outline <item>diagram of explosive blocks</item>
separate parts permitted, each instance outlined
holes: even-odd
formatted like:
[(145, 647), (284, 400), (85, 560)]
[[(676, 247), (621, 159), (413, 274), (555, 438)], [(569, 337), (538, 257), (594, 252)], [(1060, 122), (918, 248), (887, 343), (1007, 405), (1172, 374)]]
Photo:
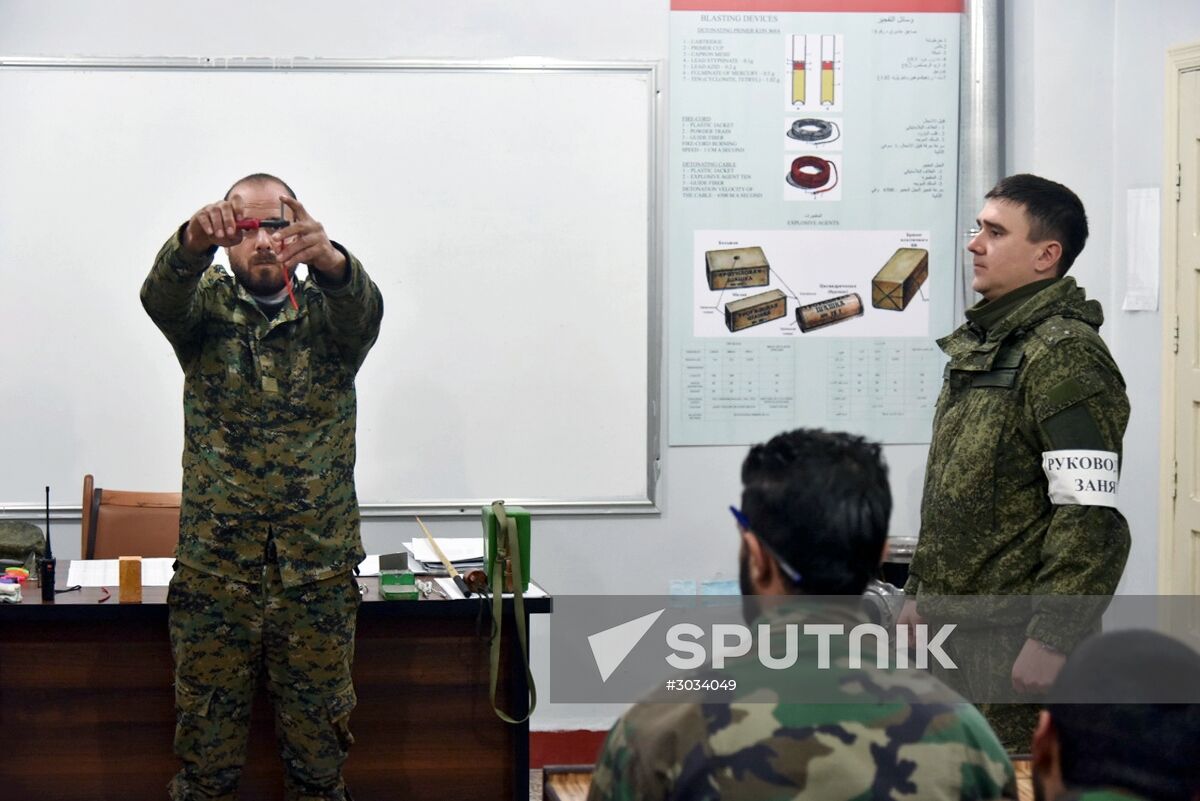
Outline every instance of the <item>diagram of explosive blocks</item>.
[(781, 290), (775, 289), (725, 304), (725, 322), (729, 332), (734, 332), (784, 317), (787, 313), (787, 298)]
[(928, 277), (928, 251), (920, 248), (899, 248), (872, 279), (872, 305), (876, 308), (903, 312)]
[(706, 251), (705, 256), (705, 272), (708, 286), (710, 290), (734, 288), (768, 286), (769, 281), (769, 264), (761, 247), (738, 248)]

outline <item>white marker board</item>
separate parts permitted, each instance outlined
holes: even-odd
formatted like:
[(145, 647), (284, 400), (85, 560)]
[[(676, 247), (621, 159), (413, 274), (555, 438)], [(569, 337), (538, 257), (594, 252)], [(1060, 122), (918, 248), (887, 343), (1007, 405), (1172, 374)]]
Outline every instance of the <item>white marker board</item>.
[(558, 512), (652, 511), (658, 452), (659, 262), (657, 239), (657, 67), (653, 64), (416, 64), (389, 61), (152, 59), (0, 60), (0, 320), (4, 330), (0, 417), (5, 421), (0, 500), (7, 512), (38, 506), (45, 483), (53, 486), (56, 507), (75, 505), (84, 472), (106, 487), (165, 491), (180, 486), (182, 375), (172, 351), (140, 306), (138, 291), (161, 243), (199, 207), (220, 197), (235, 179), (260, 170), (282, 176), (333, 238), (358, 256), (385, 296), (382, 333), (358, 377), (358, 492), (366, 513), (470, 512), (493, 498)]

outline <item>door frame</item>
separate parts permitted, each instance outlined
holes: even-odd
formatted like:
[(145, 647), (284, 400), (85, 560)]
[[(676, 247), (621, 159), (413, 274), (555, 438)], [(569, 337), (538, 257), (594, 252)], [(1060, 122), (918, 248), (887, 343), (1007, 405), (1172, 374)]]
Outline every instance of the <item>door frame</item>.
[(1175, 409), (1176, 377), (1174, 343), (1177, 335), (1178, 305), (1177, 285), (1178, 265), (1177, 231), (1179, 222), (1178, 204), (1173, 198), (1179, 177), (1180, 152), (1179, 121), (1180, 108), (1178, 100), (1182, 73), (1200, 70), (1200, 42), (1168, 49), (1164, 101), (1164, 123), (1165, 133), (1161, 245), (1163, 277), (1162, 285), (1163, 321), (1162, 349), (1163, 373), (1160, 454), (1160, 481), (1159, 592), (1164, 595), (1190, 593), (1192, 587), (1186, 586), (1189, 564), (1174, 558), (1176, 543), (1174, 539), (1176, 476)]

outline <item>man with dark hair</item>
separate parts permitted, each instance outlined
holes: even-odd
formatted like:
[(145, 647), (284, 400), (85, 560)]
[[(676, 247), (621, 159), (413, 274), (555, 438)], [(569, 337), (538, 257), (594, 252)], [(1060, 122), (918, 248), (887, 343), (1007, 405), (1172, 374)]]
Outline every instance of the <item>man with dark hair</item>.
[(1033, 780), (1037, 801), (1132, 801), (1197, 801), (1200, 797), (1200, 654), (1173, 638), (1153, 631), (1129, 630), (1095, 636), (1079, 646), (1067, 660), (1047, 699), (1046, 709), (1040, 713), (1032, 745)]
[[(590, 801), (672, 799), (740, 801), (751, 799), (808, 798), (832, 801), (866, 798), (977, 799), (1016, 798), (1014, 770), (980, 713), (923, 671), (902, 671), (877, 665), (877, 653), (863, 653), (861, 668), (836, 659), (822, 667), (817, 647), (804, 637), (795, 666), (776, 671), (749, 657), (738, 660), (724, 676), (736, 676), (736, 692), (729, 702), (641, 703), (622, 716), (611, 730), (592, 779)], [(740, 541), (739, 573), (742, 590), (773, 655), (788, 651), (788, 631), (811, 625), (852, 627), (865, 621), (858, 611), (859, 598), (883, 557), (892, 500), (879, 446), (852, 435), (800, 429), (752, 448), (742, 467), (742, 509), (733, 509)], [(795, 689), (801, 692), (813, 704), (788, 700)]]
[[(140, 292), (144, 308), (172, 345), (184, 373), (184, 442), (182, 503), (176, 569), (168, 593), (170, 635), (175, 666), (177, 719), (175, 750), (184, 765), (168, 786), (172, 800), (234, 799), (242, 771), (252, 698), (262, 675), (273, 704), (288, 801), (348, 799), (341, 771), (352, 738), (347, 723), (356, 701), (351, 679), (356, 616), (360, 598), (352, 570), (364, 558), (354, 480), (356, 397), (353, 379), (377, 336), (382, 315), (382, 296), (357, 259), (330, 238), (282, 180), (260, 172), (235, 182), (224, 199), (202, 207), (167, 240)], [(211, 263), (218, 247), (225, 247), (232, 276)], [(295, 287), (294, 270), (300, 262), (308, 266), (309, 278)]]
[[(1073, 646), (1097, 629), (1104, 604), (1063, 606), (1054, 596), (1110, 596), (1120, 579), (1130, 545), (1128, 525), (1116, 506), (1122, 440), (1130, 411), (1123, 378), (1098, 332), (1104, 313), (1066, 273), (1085, 243), (1089, 229), (1081, 200), (1065, 186), (1030, 174), (1004, 178), (989, 192), (968, 249), (974, 256), (974, 289), (984, 298), (966, 313), (968, 322), (938, 343), (950, 359), (935, 414), (923, 494), (920, 533), (905, 591), (910, 597), (898, 622), (919, 623), (924, 600), (945, 596), (1034, 596), (1023, 604), (1010, 599), (971, 624), (961, 620), (952, 657), (961, 668), (946, 680), (972, 700), (993, 699), (1000, 688), (1015, 692), (1010, 701), (1046, 692)], [(1008, 749), (1025, 753), (1038, 707), (1031, 703), (987, 703), (980, 706)]]

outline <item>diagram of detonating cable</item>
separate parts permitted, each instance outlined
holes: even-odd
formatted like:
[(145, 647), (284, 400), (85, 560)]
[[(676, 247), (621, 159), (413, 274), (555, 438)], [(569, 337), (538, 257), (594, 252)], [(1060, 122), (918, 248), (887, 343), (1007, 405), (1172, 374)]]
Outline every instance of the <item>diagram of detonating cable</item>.
[(836, 164), (832, 161), (815, 155), (804, 155), (793, 160), (786, 178), (787, 183), (794, 187), (808, 192), (814, 195), (820, 195), (833, 189), (838, 185), (839, 176)]

